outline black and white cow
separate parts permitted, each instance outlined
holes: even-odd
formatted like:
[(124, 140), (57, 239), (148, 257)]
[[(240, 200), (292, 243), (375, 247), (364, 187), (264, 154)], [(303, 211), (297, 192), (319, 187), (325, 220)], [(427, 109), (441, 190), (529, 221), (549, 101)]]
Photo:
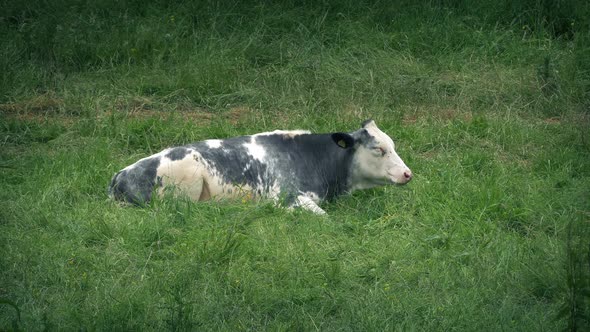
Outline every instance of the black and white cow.
[(112, 179), (109, 190), (110, 197), (140, 205), (150, 201), (152, 193), (162, 194), (165, 188), (174, 188), (196, 201), (237, 197), (257, 198), (262, 197), (284, 202), (289, 206), (297, 206), (321, 214), (326, 213), (317, 205), (321, 201), (347, 192), (390, 184), (407, 184), (412, 178), (412, 173), (395, 151), (393, 140), (378, 128), (373, 120), (363, 122), (361, 129), (350, 133), (313, 134), (302, 130), (286, 131), (278, 130), (247, 136), (224, 139), (211, 139), (179, 147), (169, 148), (149, 157), (142, 159), (118, 172)]

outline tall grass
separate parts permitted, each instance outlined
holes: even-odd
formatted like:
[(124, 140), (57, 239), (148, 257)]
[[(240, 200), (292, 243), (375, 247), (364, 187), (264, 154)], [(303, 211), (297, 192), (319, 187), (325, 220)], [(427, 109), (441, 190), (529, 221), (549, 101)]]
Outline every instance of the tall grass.
[[(588, 247), (590, 62), (589, 5), (575, 1), (426, 2), (312, 1), (255, 2), (175, 1), (68, 1), (4, 2), (0, 11), (0, 197), (0, 329), (27, 330), (417, 330), (586, 330), (590, 319)], [(114, 171), (167, 146), (281, 128), (321, 131), (354, 130), (369, 117), (396, 140), (398, 151), (417, 176), (407, 187), (389, 187), (360, 192), (322, 205), (330, 217), (320, 217), (301, 211), (285, 211), (267, 202), (223, 202), (197, 203), (163, 197), (144, 209), (119, 206), (106, 198), (106, 186)]]

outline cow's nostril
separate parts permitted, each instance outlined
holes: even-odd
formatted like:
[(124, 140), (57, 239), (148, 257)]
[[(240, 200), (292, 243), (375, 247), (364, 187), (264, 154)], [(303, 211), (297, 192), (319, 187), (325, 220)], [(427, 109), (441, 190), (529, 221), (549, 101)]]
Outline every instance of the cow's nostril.
[(412, 174), (411, 171), (406, 171), (405, 173), (404, 171), (404, 176), (406, 179), (410, 179), (412, 178)]

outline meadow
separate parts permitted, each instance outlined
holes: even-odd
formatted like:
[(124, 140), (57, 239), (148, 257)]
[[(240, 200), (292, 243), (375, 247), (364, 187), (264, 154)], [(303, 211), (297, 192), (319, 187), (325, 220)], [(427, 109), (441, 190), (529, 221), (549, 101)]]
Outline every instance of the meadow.
[[(584, 1), (361, 1), (114, 1), (57, 0), (0, 2), (0, 330), (106, 330), (437, 331), (582, 331), (590, 329), (590, 23), (590, 5)], [(122, 206), (108, 199), (107, 186), (114, 172), (163, 148), (210, 138), (221, 138), (278, 129), (308, 129), (315, 132), (354, 131), (369, 117), (396, 141), (396, 150), (415, 174), (410, 185), (385, 187), (359, 192), (322, 204), (327, 216), (286, 210), (267, 202), (228, 201), (196, 203), (180, 198), (159, 198), (144, 208)]]

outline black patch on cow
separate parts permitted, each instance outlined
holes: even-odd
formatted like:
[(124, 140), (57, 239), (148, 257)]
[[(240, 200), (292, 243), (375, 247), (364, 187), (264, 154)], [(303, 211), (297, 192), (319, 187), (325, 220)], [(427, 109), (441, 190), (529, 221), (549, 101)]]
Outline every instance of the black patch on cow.
[(304, 134), (291, 137), (280, 135), (265, 135), (256, 137), (257, 142), (265, 148), (268, 159), (273, 160), (272, 169), (276, 172), (280, 173), (282, 194), (288, 196), (297, 196), (299, 192), (313, 192), (321, 199), (330, 199), (348, 190), (348, 182), (354, 149), (342, 149), (334, 141), (331, 134)]
[(189, 152), (189, 150), (184, 147), (175, 147), (177, 148), (172, 148), (165, 156), (173, 161), (182, 160)]
[(122, 170), (113, 177), (109, 190), (112, 196), (116, 199), (126, 201), (138, 205), (142, 205), (147, 203), (151, 200), (151, 196), (156, 184), (157, 178), (156, 180), (157, 169), (160, 164), (160, 158), (158, 157), (147, 158), (136, 163), (133, 168), (126, 170)]

